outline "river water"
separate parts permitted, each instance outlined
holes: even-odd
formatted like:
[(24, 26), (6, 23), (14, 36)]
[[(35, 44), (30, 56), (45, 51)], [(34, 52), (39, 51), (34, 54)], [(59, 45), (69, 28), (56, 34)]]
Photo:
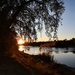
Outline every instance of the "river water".
[(67, 65), (68, 66), (75, 68), (75, 48), (44, 48), (40, 50), (39, 51), (39, 47), (35, 47), (31, 46), (27, 47), (23, 46), (19, 46), (19, 50), (21, 51), (25, 51), (23, 52), (31, 55), (36, 55), (44, 53), (51, 54), (49, 55), (53, 56), (53, 60), (58, 63)]

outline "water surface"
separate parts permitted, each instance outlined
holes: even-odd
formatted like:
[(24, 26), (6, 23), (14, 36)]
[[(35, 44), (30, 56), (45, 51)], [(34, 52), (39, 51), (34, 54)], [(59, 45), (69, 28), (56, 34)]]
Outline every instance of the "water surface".
[(29, 46), (28, 48), (24, 46), (19, 47), (19, 50), (22, 51), (22, 50), (26, 53), (30, 54), (31, 55), (36, 55), (44, 53), (48, 53), (53, 56), (55, 57), (53, 58), (55, 62), (67, 65), (67, 66), (74, 67), (75, 69), (75, 48), (44, 48), (40, 50), (39, 51), (39, 47), (35, 47)]

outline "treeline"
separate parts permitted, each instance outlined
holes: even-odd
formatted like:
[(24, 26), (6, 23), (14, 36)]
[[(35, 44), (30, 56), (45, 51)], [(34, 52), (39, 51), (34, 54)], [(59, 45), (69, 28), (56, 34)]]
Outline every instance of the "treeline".
[(40, 46), (42, 44), (50, 43), (54, 42), (56, 44), (52, 47), (62, 47), (60, 48), (67, 47), (75, 47), (75, 38), (73, 38), (69, 40), (65, 39), (65, 40), (51, 41), (41, 42), (36, 42), (26, 43), (23, 45), (30, 46)]
[(28, 42), (23, 45), (27, 46), (40, 46), (42, 44), (47, 43), (51, 43), (48, 41), (44, 42), (32, 42), (28, 43)]
[(60, 40), (56, 41), (56, 43), (54, 47), (75, 47), (75, 38), (73, 38), (69, 40), (65, 39), (66, 40)]

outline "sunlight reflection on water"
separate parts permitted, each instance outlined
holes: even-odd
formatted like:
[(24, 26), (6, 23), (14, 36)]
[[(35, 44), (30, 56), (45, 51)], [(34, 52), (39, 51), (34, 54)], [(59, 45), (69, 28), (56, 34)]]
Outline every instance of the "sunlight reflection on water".
[(19, 51), (24, 51), (25, 50), (25, 46), (21, 45), (19, 47)]

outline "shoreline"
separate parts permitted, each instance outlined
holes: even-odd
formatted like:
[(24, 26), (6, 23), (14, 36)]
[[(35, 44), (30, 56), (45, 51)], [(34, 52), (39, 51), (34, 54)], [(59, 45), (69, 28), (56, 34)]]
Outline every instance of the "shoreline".
[[(0, 75), (75, 75), (75, 68), (72, 68), (67, 66), (63, 64), (64, 65), (60, 64), (59, 64), (53, 61), (50, 61), (50, 64), (46, 59), (50, 59), (48, 58), (50, 57), (42, 56), (38, 55), (38, 56), (26, 54), (22, 52), (16, 51), (16, 52), (11, 54), (11, 56), (8, 54), (0, 55), (0, 61), (1, 59), (0, 64)], [(43, 57), (45, 58), (44, 60)]]
[[(69, 67), (63, 64), (55, 63), (57, 62), (52, 61), (49, 63), (45, 62), (46, 60), (45, 59), (41, 60), (41, 58), (39, 56), (31, 55), (23, 53), (21, 53), (17, 55), (17, 59), (15, 56), (14, 59), (15, 57), (17, 61), (25, 67), (27, 66), (27, 67), (33, 71), (31, 72), (35, 74), (33, 75), (75, 75), (75, 68)], [(34, 73), (37, 72), (37, 74)], [(48, 58), (47, 56), (46, 58)], [(20, 57), (20, 58), (19, 59), (19, 57)], [(44, 60), (44, 61), (43, 62), (43, 60)]]

